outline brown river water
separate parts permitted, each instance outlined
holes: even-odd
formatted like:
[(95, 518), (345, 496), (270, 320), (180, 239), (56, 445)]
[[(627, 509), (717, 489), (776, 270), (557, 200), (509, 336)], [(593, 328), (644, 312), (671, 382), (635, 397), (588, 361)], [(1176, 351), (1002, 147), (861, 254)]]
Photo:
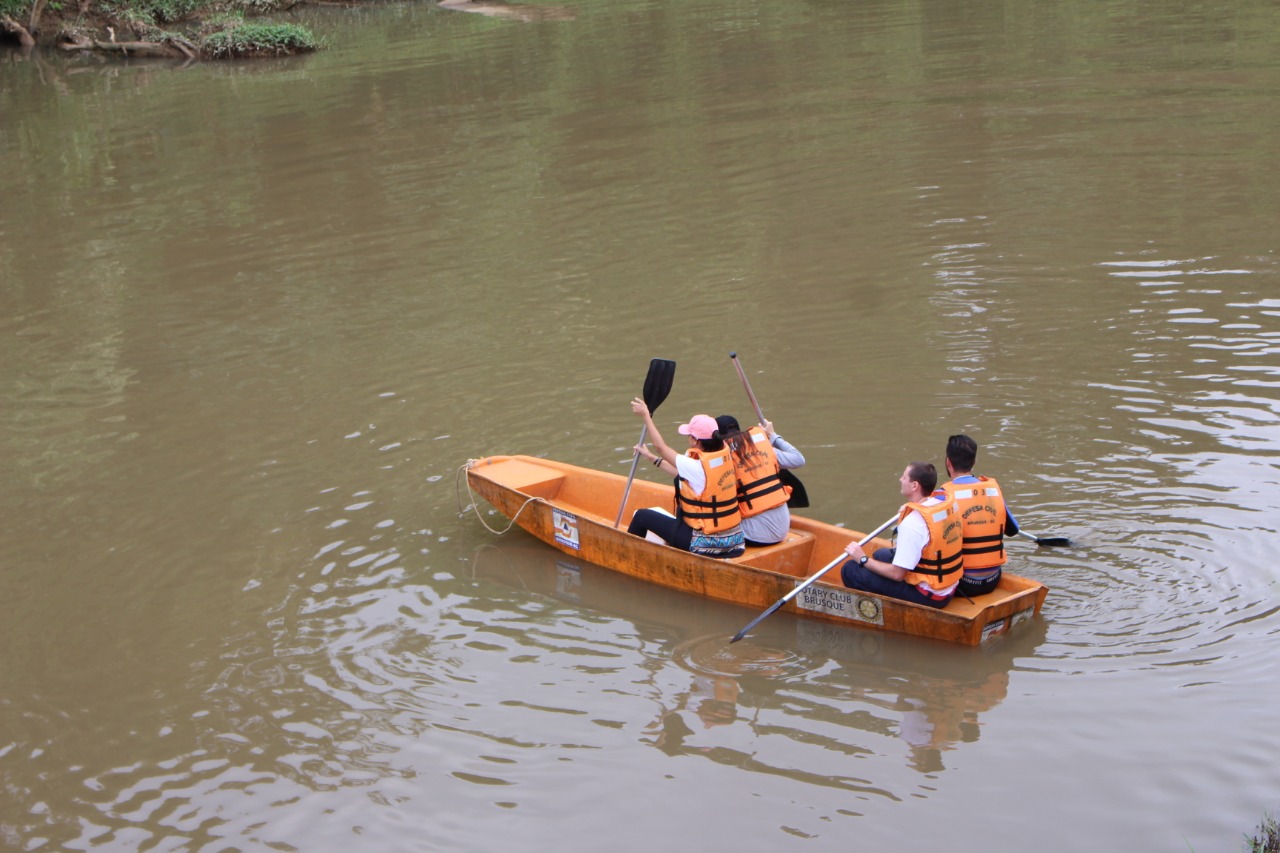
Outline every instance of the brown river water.
[[(1233, 851), (1280, 802), (1280, 109), (1280, 7), (1268, 0), (1214, 3), (708, 2), (566, 0), (544, 14), (475, 15), (421, 3), (303, 13), (330, 48), (310, 57), (239, 64), (107, 63), (8, 48), (0, 56), (0, 848), (19, 850), (383, 851), (880, 849)], [(978, 471), (999, 477), (1025, 530), (1074, 540), (1067, 550), (1010, 541), (1011, 569), (1051, 587), (1041, 619), (984, 648), (968, 649), (773, 616), (740, 644), (726, 641), (758, 611), (657, 589), (566, 558), (488, 514), (471, 512), (461, 466), (485, 454), (529, 453), (626, 473), (640, 424), (628, 409), (653, 356), (677, 360), (675, 387), (656, 417), (667, 428), (696, 412), (752, 414), (728, 354), (737, 351), (765, 413), (805, 454), (811, 516), (866, 531), (896, 511), (898, 472), (912, 458), (940, 462), (946, 435), (964, 430), (981, 442)]]

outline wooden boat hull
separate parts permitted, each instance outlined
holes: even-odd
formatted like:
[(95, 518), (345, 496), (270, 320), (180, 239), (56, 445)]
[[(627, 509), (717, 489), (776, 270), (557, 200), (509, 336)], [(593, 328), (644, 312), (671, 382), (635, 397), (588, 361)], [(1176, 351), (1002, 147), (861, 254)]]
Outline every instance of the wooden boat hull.
[[(845, 545), (862, 537), (853, 531), (794, 515), (787, 540), (765, 548), (751, 548), (741, 557), (731, 560), (710, 559), (636, 537), (613, 525), (626, 485), (626, 477), (550, 460), (524, 456), (493, 456), (469, 462), (466, 471), (469, 488), (535, 537), (574, 557), (656, 584), (739, 604), (761, 612), (795, 589), (798, 584), (839, 556)], [(842, 587), (837, 566), (781, 608), (805, 617), (977, 646), (1038, 615), (1048, 590), (1040, 583), (1004, 572), (998, 589), (971, 602), (958, 598), (941, 610)], [(670, 507), (672, 486), (636, 479), (623, 512), (624, 523), (640, 507)], [(889, 545), (884, 540), (872, 540), (875, 547)]]

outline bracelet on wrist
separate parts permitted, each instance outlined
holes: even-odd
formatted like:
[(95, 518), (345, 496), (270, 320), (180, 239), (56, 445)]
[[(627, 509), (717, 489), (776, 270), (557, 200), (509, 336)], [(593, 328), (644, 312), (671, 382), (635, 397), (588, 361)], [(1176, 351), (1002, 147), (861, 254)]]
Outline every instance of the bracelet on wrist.
[(662, 457), (655, 457), (653, 460), (653, 464), (655, 467), (659, 467), (662, 461)]

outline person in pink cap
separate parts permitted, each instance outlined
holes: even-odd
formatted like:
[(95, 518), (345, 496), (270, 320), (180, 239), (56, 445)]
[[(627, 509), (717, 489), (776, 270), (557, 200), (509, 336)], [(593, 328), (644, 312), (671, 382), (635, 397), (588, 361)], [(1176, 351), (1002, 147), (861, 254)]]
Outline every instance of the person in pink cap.
[(654, 449), (644, 445), (635, 446), (635, 451), (664, 472), (675, 476), (675, 517), (655, 509), (637, 509), (628, 527), (628, 533), (642, 537), (651, 532), (660, 537), (669, 545), (697, 554), (719, 558), (737, 557), (744, 553), (744, 538), (738, 506), (737, 482), (728, 448), (720, 434), (716, 420), (707, 414), (697, 414), (676, 431), (688, 437), (688, 450), (681, 455), (664, 441), (643, 398), (634, 398), (631, 404), (632, 411), (642, 418)]

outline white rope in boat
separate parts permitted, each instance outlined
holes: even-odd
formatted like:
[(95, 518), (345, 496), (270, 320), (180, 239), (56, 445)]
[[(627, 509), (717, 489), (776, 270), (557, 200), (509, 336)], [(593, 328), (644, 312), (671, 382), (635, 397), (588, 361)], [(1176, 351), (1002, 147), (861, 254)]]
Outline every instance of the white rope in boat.
[(500, 530), (491, 527), (480, 513), (477, 498), (470, 485), (469, 479), (463, 478), (466, 482), (467, 489), (471, 502), (467, 507), (462, 507), (461, 494), (458, 485), (458, 476), (464, 473), (478, 460), (470, 459), (460, 467), (455, 475), (455, 493), (457, 501), (459, 518), (463, 517), (468, 509), (474, 510), (476, 517), (488, 531), (497, 535), (502, 535), (509, 531), (515, 524), (520, 515), (529, 504), (535, 501), (542, 501), (542, 498), (534, 496), (528, 498), (511, 518), (506, 527)]

